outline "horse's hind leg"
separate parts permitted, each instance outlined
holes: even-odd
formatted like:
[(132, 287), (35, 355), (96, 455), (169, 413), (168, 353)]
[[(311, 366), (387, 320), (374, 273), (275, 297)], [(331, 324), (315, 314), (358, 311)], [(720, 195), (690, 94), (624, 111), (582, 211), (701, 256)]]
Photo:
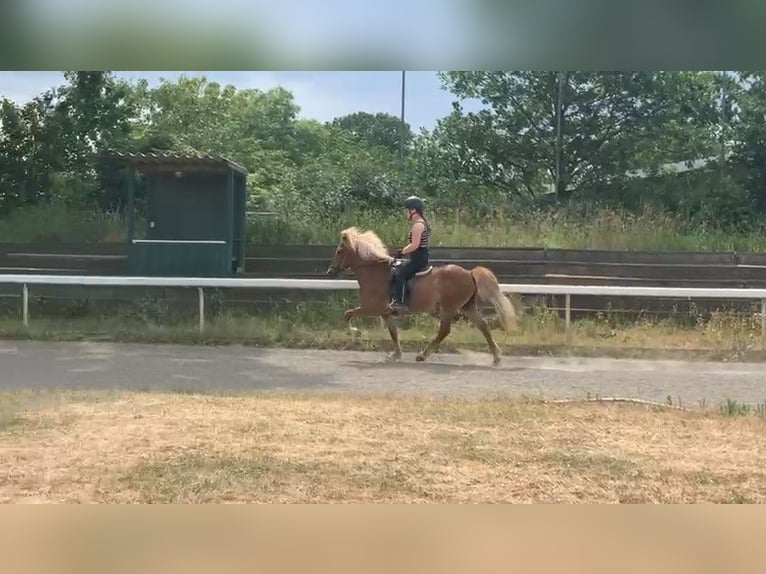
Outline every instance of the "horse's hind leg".
[(493, 339), (491, 332), (478, 307), (474, 301), (472, 301), (461, 310), (462, 314), (472, 322), (479, 329), (486, 339), (489, 349), (493, 356), (493, 365), (497, 366), (501, 361), (500, 349)]
[(449, 334), (451, 330), (451, 325), (454, 315), (442, 312), (440, 316), (440, 324), (438, 332), (436, 336), (421, 353), (415, 359), (420, 362), (425, 361), (433, 351)]

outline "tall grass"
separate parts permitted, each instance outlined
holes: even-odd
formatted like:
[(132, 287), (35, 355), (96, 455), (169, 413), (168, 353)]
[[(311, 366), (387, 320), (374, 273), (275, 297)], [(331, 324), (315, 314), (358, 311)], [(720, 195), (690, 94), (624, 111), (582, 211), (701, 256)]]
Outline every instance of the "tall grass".
[[(390, 334), (377, 318), (359, 318), (353, 322), (362, 332), (358, 338), (348, 332), (344, 311), (357, 305), (357, 294), (330, 293), (320, 300), (276, 301), (272, 306), (225, 302), (225, 297), (209, 297), (204, 334), (199, 335), (196, 305), (170, 301), (151, 294), (128, 303), (101, 301), (73, 301), (67, 304), (34, 300), (29, 304), (32, 319), (28, 328), (23, 326), (17, 304), (0, 310), (0, 338), (24, 338), (44, 340), (103, 340), (154, 343), (247, 343), (259, 345), (327, 349), (391, 350)], [(674, 352), (707, 353), (730, 360), (763, 358), (758, 314), (723, 309), (709, 313), (646, 313), (639, 316), (618, 311), (595, 313), (587, 317), (575, 318), (567, 335), (564, 318), (558, 310), (528, 302), (517, 332), (507, 333), (501, 331), (493, 313), (487, 317), (495, 339), (505, 352), (534, 348), (548, 352), (577, 349), (592, 354), (629, 354), (647, 351), (663, 354)], [(434, 337), (439, 321), (434, 317), (421, 315), (399, 319), (401, 339), (405, 349), (419, 350)], [(481, 333), (469, 321), (459, 320), (453, 326), (449, 336), (440, 347), (442, 351), (468, 348), (486, 351), (486, 343)]]
[[(446, 211), (428, 214), (433, 230), (433, 244), (446, 246), (531, 247), (620, 250), (737, 251), (766, 251), (766, 232), (761, 229), (735, 233), (722, 230), (711, 225), (693, 225), (676, 216), (661, 211), (645, 209), (637, 213), (622, 212), (610, 209), (595, 209), (563, 207), (555, 210), (550, 209), (522, 210), (479, 217), (466, 212)], [(352, 225), (375, 230), (390, 246), (402, 245), (406, 240), (407, 224), (400, 210), (391, 212), (351, 211), (332, 217), (322, 217), (291, 213), (251, 216), (248, 221), (247, 241), (258, 244), (334, 244), (338, 239), (340, 230)], [(120, 215), (78, 210), (59, 204), (22, 207), (0, 221), (0, 242), (13, 243), (52, 242), (90, 242), (121, 241), (125, 235), (125, 221)]]
[[(446, 246), (531, 247), (617, 250), (740, 251), (766, 251), (766, 234), (761, 230), (733, 233), (712, 226), (692, 225), (673, 215), (650, 209), (630, 213), (607, 209), (589, 210), (562, 208), (557, 210), (527, 210), (481, 217), (459, 212), (442, 212), (428, 216), (433, 228), (432, 244)], [(262, 244), (331, 244), (337, 241), (341, 229), (352, 225), (373, 229), (390, 245), (401, 245), (406, 241), (407, 225), (400, 211), (391, 213), (351, 212), (332, 218), (304, 218), (290, 214), (277, 214), (249, 219), (248, 242)]]
[(5, 218), (0, 219), (0, 243), (55, 243), (59, 242), (78, 243), (95, 243), (109, 241), (120, 241), (124, 238), (126, 226), (122, 217), (118, 214), (72, 208), (62, 203), (29, 206), (17, 209)]

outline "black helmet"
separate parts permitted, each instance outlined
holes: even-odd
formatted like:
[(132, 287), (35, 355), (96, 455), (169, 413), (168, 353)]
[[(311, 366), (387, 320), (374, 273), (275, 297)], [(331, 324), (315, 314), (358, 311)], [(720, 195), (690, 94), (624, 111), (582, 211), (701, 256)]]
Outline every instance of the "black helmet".
[(424, 209), (424, 201), (416, 196), (411, 196), (406, 199), (404, 206), (408, 209), (412, 209), (418, 212), (422, 213)]

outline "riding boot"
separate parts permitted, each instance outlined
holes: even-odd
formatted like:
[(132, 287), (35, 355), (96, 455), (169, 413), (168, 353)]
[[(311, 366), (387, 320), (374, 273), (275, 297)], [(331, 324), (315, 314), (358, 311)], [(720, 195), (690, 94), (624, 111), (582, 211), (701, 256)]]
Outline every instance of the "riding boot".
[(400, 295), (403, 302), (404, 298), (403, 293), (406, 287), (406, 283), (400, 286), (396, 285), (395, 295), (392, 299), (389, 307), (391, 311), (395, 314), (407, 311), (407, 306), (402, 302), (398, 301), (399, 297), (396, 296)]

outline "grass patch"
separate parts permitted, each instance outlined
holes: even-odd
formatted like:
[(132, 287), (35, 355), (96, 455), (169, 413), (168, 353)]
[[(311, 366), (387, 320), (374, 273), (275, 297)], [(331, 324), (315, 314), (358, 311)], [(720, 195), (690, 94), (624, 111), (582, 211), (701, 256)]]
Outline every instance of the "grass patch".
[(755, 405), (751, 405), (731, 399), (727, 399), (720, 405), (720, 413), (725, 416), (744, 416), (752, 414), (756, 414), (762, 418), (766, 419), (766, 403), (760, 403)]
[(562, 467), (566, 473), (576, 474), (585, 472), (598, 475), (612, 479), (619, 479), (627, 475), (636, 475), (640, 473), (640, 466), (635, 461), (605, 453), (597, 452), (580, 452), (576, 451), (570, 452), (555, 451), (544, 457), (555, 467)]
[(238, 457), (218, 455), (214, 456), (192, 453), (178, 456), (169, 460), (163, 459), (137, 464), (116, 481), (121, 489), (140, 493), (141, 501), (156, 503), (214, 503), (236, 501), (240, 492), (247, 491), (276, 495), (289, 488), (295, 476), (301, 477), (301, 481), (312, 482), (312, 476), (337, 476), (339, 471), (311, 461), (294, 462), (266, 456)]
[(51, 393), (45, 390), (20, 390), (11, 392), (0, 392), (0, 433), (15, 433), (33, 430), (52, 429), (65, 429), (76, 422), (78, 416), (73, 412), (59, 407), (75, 402), (83, 403), (109, 401), (111, 394), (100, 391), (71, 391)]
[(0, 401), (0, 432), (6, 431), (14, 426), (19, 420), (17, 403), (5, 398)]
[(105, 394), (97, 401), (92, 393), (88, 396), (57, 396), (44, 405), (24, 409), (20, 416), (66, 421), (66, 426), (29, 426), (0, 434), (0, 501), (89, 502), (111, 503), (160, 502), (635, 502), (639, 503), (766, 502), (762, 485), (766, 475), (766, 419), (755, 416), (726, 417), (715, 410), (690, 412), (614, 404), (546, 404), (498, 399), (446, 399), (297, 395), (200, 395), (133, 393)]
[[(30, 327), (25, 328), (17, 316), (0, 318), (0, 337), (45, 340), (90, 340), (155, 343), (225, 344), (233, 343), (294, 348), (343, 349), (386, 351), (392, 349), (388, 330), (376, 318), (357, 319), (355, 323), (363, 332), (356, 338), (347, 330), (343, 314), (345, 309), (355, 306), (355, 297), (335, 295), (324, 301), (306, 301), (295, 304), (278, 306), (271, 312), (255, 310), (251, 313), (236, 309), (213, 312), (206, 318), (205, 333), (199, 334), (197, 316), (190, 310), (169, 312), (163, 307), (159, 313), (117, 308), (75, 315), (32, 309)], [(755, 359), (762, 355), (759, 317), (723, 310), (707, 317), (676, 317), (671, 319), (646, 315), (632, 322), (616, 313), (598, 313), (589, 318), (574, 321), (568, 338), (563, 318), (554, 309), (528, 308), (517, 332), (507, 333), (495, 327), (493, 335), (504, 353), (531, 352), (605, 354), (686, 353), (735, 360), (744, 358)], [(401, 318), (399, 322), (403, 347), (409, 351), (420, 350), (432, 339), (438, 328), (438, 319), (428, 316)], [(470, 323), (461, 319), (454, 323), (450, 335), (441, 345), (441, 352), (465, 350), (486, 350), (486, 343), (480, 332)]]

